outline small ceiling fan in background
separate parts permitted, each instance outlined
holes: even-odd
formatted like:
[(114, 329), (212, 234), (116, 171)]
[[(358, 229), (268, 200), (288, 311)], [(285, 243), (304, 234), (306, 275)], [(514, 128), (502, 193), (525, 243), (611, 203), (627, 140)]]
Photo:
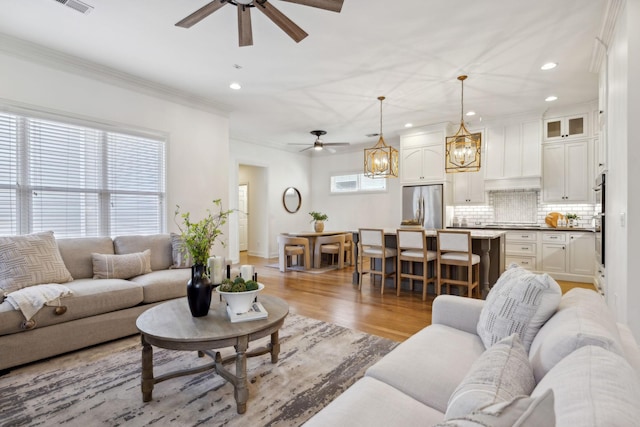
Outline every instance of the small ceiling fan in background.
[[(227, 4), (231, 4), (237, 7), (238, 17), (239, 46), (249, 46), (253, 44), (250, 9), (255, 8), (259, 10), (293, 39), (297, 43), (304, 39), (308, 34), (276, 8), (272, 4), (271, 0), (214, 0), (204, 6), (175, 24), (177, 26), (185, 28), (189, 28)], [(339, 13), (341, 9), (344, 0), (280, 0), (292, 3), (314, 7)]]
[[(302, 152), (311, 149), (318, 151), (322, 151), (325, 147), (330, 153), (334, 153), (337, 151), (330, 147), (339, 146), (347, 146), (350, 144), (347, 142), (323, 142), (320, 138), (321, 136), (326, 134), (327, 132), (323, 130), (314, 130), (309, 132), (317, 137), (313, 144), (306, 148), (299, 151)], [(297, 143), (292, 143), (288, 145), (307, 145), (309, 144)]]

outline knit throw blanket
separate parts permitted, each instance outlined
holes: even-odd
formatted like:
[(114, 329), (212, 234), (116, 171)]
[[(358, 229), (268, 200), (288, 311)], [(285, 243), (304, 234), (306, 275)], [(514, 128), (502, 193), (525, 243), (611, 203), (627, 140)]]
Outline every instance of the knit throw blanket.
[(31, 320), (37, 313), (41, 309), (46, 305), (55, 306), (61, 306), (60, 298), (67, 296), (72, 295), (72, 291), (66, 286), (58, 284), (42, 284), (28, 287), (6, 294), (6, 301), (10, 303), (15, 310), (21, 310), (27, 322)]

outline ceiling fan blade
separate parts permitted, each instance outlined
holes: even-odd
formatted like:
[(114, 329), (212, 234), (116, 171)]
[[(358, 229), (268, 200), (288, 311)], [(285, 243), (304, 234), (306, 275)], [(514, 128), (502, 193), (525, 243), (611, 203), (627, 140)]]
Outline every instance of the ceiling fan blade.
[(299, 152), (303, 152), (311, 149), (315, 147), (313, 146), (313, 145), (306, 148), (299, 151)]
[(239, 4), (237, 5), (238, 15), (238, 23), (239, 45), (240, 47), (253, 45), (251, 20), (250, 9), (249, 7)]
[(297, 43), (304, 39), (308, 34), (276, 8), (266, 0), (261, 1), (257, 0), (254, 3), (255, 7), (261, 11), (272, 21), (286, 33)]
[(328, 147), (325, 146), (328, 144), (325, 144), (324, 150), (325, 149), (331, 153), (334, 154), (336, 153), (336, 150), (332, 148)]
[(350, 145), (350, 143), (344, 142), (330, 142), (328, 143), (326, 142), (322, 144), (325, 146), (346, 146)]
[(282, 0), (284, 1), (298, 4), (308, 6), (314, 7), (322, 9), (339, 13), (341, 10), (344, 0)]
[(174, 25), (185, 28), (189, 28), (227, 4), (227, 0), (214, 0), (183, 19)]

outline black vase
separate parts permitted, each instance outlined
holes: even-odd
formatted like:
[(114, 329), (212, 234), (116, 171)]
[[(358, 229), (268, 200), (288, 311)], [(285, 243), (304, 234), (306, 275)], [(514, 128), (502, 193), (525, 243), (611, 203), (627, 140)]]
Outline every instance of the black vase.
[(190, 310), (193, 317), (199, 317), (206, 316), (210, 307), (213, 287), (206, 273), (206, 266), (201, 264), (196, 264), (192, 266), (192, 277), (187, 283), (187, 297)]

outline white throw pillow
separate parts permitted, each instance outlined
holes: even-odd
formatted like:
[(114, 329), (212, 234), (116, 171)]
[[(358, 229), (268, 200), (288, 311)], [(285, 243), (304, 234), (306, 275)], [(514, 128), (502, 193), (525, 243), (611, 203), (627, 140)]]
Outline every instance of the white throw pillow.
[(541, 327), (555, 312), (560, 302), (562, 294), (561, 288), (553, 278), (546, 274), (534, 274), (516, 264), (511, 264), (508, 268), (499, 278), (497, 282), (490, 291), (481, 312), (477, 326), (477, 332), (487, 349), (500, 340), (514, 333), (518, 334), (527, 353), (534, 338)]
[(152, 272), (151, 267), (151, 251), (148, 249), (143, 252), (119, 255), (107, 254), (102, 254), (92, 253), (93, 270), (94, 274), (94, 279), (127, 279)]
[(52, 231), (48, 231), (28, 235), (6, 236), (0, 236), (0, 294), (12, 292), (30, 286), (49, 283), (66, 283), (73, 279), (62, 259)]
[(556, 407), (556, 427), (590, 426), (624, 427), (637, 426), (640, 421), (640, 407), (638, 400), (640, 393), (640, 381), (637, 373), (623, 357), (597, 346), (585, 346), (571, 353), (550, 370), (531, 393), (531, 397), (537, 397), (552, 388)]
[(470, 370), (451, 396), (448, 403), (445, 416), (446, 420), (464, 416), (478, 409), (495, 403), (510, 401), (519, 395), (529, 395), (535, 386), (533, 375), (528, 357), (516, 333), (497, 343), (487, 350), (473, 363)]
[(554, 394), (552, 390), (548, 390), (538, 397), (521, 396), (507, 402), (501, 402), (487, 406), (462, 417), (451, 419), (432, 427), (542, 427), (555, 426)]

